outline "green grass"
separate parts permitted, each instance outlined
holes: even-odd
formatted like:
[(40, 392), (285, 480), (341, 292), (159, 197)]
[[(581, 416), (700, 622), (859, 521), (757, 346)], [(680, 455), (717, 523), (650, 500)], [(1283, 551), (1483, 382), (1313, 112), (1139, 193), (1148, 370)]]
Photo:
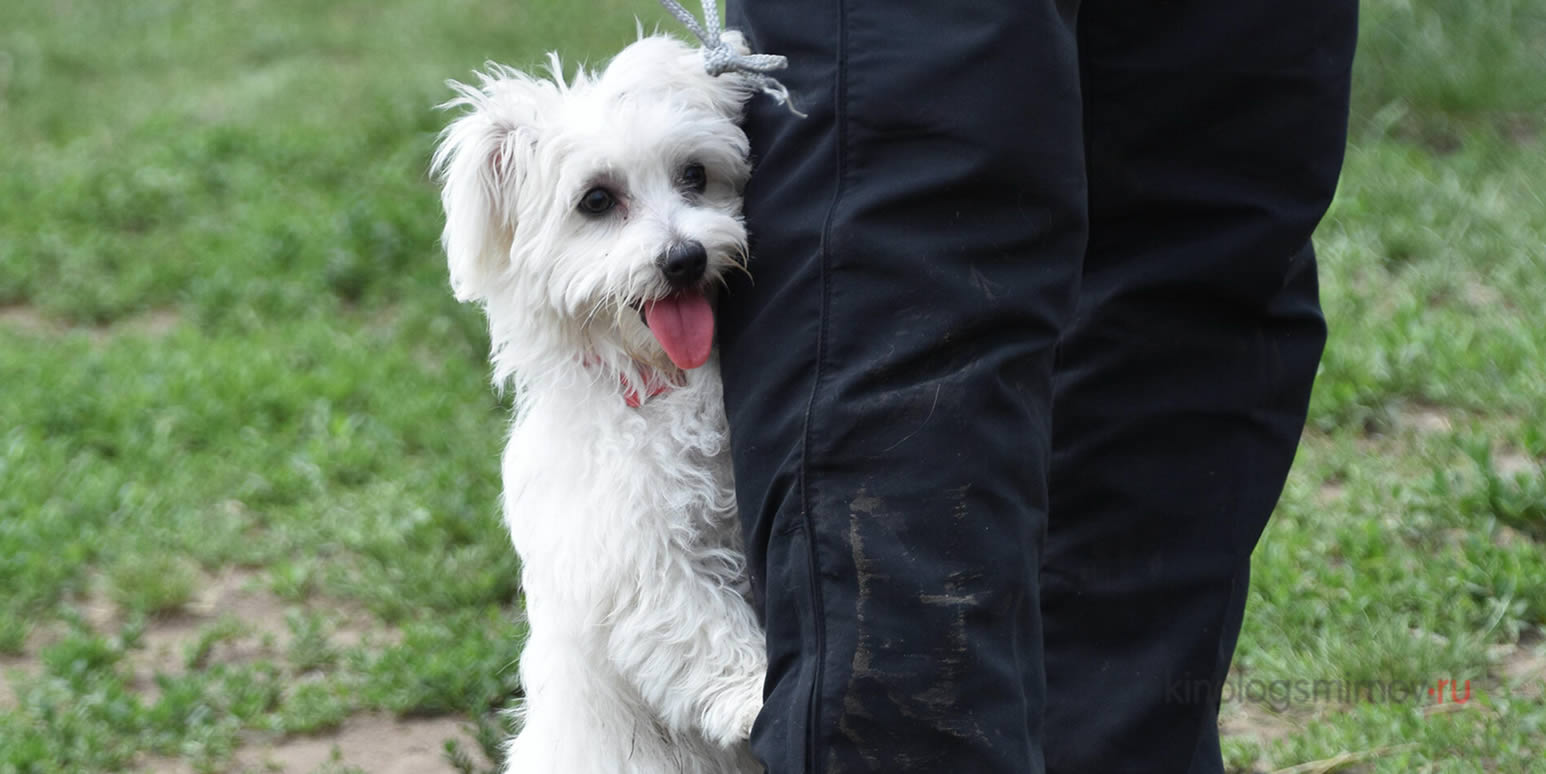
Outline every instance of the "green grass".
[[(493, 712), (514, 696), (519, 600), (514, 561), (497, 515), (497, 457), (509, 410), (487, 389), (486, 338), (478, 313), (451, 300), (437, 243), (440, 210), (424, 174), (447, 78), (464, 76), (487, 59), (530, 65), (549, 47), (597, 61), (633, 36), (632, 17), (661, 18), (651, 0), (506, 2), (82, 0), (0, 5), (0, 602), (0, 773), (135, 771), (175, 758), (200, 771), (222, 771), (251, 742), (330, 734), (361, 713), (460, 717), (484, 743), (501, 735)], [(1347, 770), (1394, 772), (1528, 771), (1546, 742), (1539, 662), (1546, 612), (1546, 282), (1546, 0), (1367, 0), (1351, 143), (1342, 191), (1320, 234), (1324, 297), (1333, 328), (1298, 465), (1261, 550), (1236, 668), (1240, 679), (1471, 680), (1478, 696), (1453, 713), (1430, 703), (1230, 703), (1226, 753), (1235, 771), (1271, 771), (1348, 754)], [(476, 771), (464, 740), (443, 767)]]

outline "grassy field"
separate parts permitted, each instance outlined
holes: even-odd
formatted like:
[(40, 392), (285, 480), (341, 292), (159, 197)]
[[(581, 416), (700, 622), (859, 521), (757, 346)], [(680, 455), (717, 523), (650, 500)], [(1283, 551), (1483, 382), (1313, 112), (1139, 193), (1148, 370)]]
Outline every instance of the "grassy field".
[[(408, 2), (404, 0), (24, 0), (0, 4), (0, 772), (471, 771), (487, 766), (481, 749), (515, 686), (516, 570), (496, 515), (497, 457), (507, 410), (487, 389), (486, 338), (478, 313), (451, 300), (436, 242), (441, 216), (424, 173), (447, 77), (464, 75), (487, 58), (528, 65), (550, 46), (596, 61), (632, 37), (632, 17), (662, 18), (651, 0)], [(1222, 719), (1228, 761), (1237, 772), (1527, 772), (1546, 743), (1546, 200), (1546, 0), (1367, 0), (1352, 143), (1340, 198), (1321, 231), (1324, 295), (1333, 330), (1300, 460), (1257, 561), (1251, 605)], [(1315, 681), (1381, 689), (1353, 700), (1301, 694)], [(1440, 680), (1469, 682), (1456, 698), (1426, 694)]]

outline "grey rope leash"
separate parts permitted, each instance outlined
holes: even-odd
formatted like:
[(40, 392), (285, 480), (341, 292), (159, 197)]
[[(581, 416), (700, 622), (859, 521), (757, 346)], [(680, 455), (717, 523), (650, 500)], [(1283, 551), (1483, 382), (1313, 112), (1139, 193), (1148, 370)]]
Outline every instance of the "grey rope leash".
[(741, 54), (732, 48), (722, 37), (724, 30), (720, 27), (719, 14), (715, 0), (701, 0), (704, 13), (703, 25), (676, 0), (660, 0), (663, 7), (668, 11), (701, 41), (706, 70), (713, 77), (729, 72), (738, 72), (745, 76), (762, 91), (772, 97), (777, 103), (786, 106), (795, 116), (806, 117), (794, 105), (787, 88), (769, 73), (787, 68), (787, 57), (767, 54)]

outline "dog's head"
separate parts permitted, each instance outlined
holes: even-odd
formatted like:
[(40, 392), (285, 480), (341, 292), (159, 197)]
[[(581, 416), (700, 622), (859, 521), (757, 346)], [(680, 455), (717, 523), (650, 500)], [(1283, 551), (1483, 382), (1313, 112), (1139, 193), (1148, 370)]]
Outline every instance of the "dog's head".
[(459, 96), (446, 105), (467, 110), (444, 131), (432, 165), (442, 183), (446, 224), (442, 239), (456, 297), (482, 303), (489, 313), (497, 350), (519, 345), (500, 336), (564, 347), (620, 353), (644, 363), (670, 362), (681, 368), (695, 368), (708, 358), (714, 334), (710, 295), (724, 273), (744, 262), (746, 232), (741, 217), (741, 192), (749, 173), (747, 138), (737, 124), (752, 87), (739, 74), (707, 75), (700, 50), (668, 37), (652, 35), (627, 46), (600, 74), (579, 73), (566, 82), (556, 56), (551, 57), (548, 79), (493, 65), (476, 86), (452, 83)]

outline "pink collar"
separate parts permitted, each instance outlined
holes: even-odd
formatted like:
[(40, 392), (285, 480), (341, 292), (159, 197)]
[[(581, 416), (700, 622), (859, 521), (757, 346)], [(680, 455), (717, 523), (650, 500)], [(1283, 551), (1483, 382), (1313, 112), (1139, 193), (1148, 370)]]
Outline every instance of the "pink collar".
[[(646, 383), (653, 384), (643, 396), (626, 373), (620, 371), (618, 376), (625, 404), (631, 408), (638, 408), (647, 400), (670, 392), (681, 386), (649, 366), (638, 364), (639, 371), (647, 375)], [(592, 354), (586, 356), (582, 362), (587, 366), (598, 365), (602, 361), (596, 356)]]
[(655, 386), (651, 387), (645, 396), (641, 398), (637, 390), (630, 382), (626, 375), (620, 373), (619, 378), (623, 391), (624, 400), (627, 406), (634, 408), (640, 407), (644, 401), (670, 392), (679, 386), (663, 378), (654, 380)]

